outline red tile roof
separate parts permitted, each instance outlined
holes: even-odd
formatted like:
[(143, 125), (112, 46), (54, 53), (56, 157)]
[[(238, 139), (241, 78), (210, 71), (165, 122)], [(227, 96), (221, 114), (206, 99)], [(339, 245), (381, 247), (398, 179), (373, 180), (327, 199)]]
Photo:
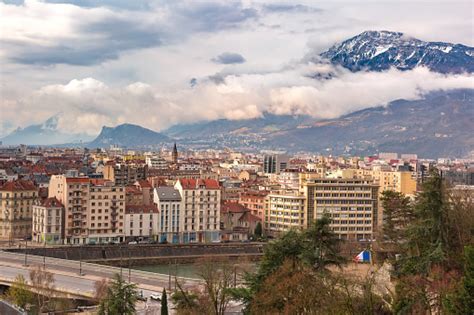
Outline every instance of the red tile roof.
[(41, 205), (44, 207), (63, 207), (63, 204), (55, 197), (51, 197), (44, 200), (44, 201)]
[(179, 179), (180, 182), (184, 190), (185, 189), (198, 189), (200, 185), (204, 185), (207, 189), (220, 189), (219, 184), (216, 180), (210, 179)]
[(139, 180), (138, 183), (139, 186), (143, 188), (153, 188), (150, 182), (146, 180)]
[(70, 178), (66, 178), (66, 182), (69, 183), (89, 183), (90, 179), (86, 177), (68, 177)]
[(32, 181), (22, 180), (17, 180), (15, 181), (8, 181), (1, 187), (0, 188), (1, 191), (35, 191), (39, 189), (34, 185)]
[(241, 213), (250, 211), (249, 209), (242, 205), (238, 203), (234, 202), (226, 202), (221, 205), (221, 213), (226, 213), (230, 212), (235, 213)]

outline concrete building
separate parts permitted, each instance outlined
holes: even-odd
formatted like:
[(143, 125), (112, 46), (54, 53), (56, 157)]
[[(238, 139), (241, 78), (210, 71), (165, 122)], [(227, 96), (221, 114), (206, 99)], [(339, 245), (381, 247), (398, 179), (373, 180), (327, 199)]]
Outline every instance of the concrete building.
[(26, 238), (31, 236), (32, 228), (32, 208), (34, 203), (38, 197), (38, 189), (31, 181), (17, 180), (4, 183), (0, 188), (0, 239), (5, 240), (11, 240), (19, 238)]
[(109, 180), (113, 182), (118, 186), (125, 186), (134, 184), (137, 181), (146, 180), (148, 175), (148, 166), (145, 164), (106, 164), (103, 169), (103, 175), (104, 179)]
[(158, 206), (160, 212), (159, 217), (158, 233), (160, 242), (178, 243), (183, 242), (184, 238), (183, 234), (184, 226), (184, 209), (180, 192), (177, 188), (164, 186), (163, 187), (159, 187), (154, 190), (154, 198), (155, 202)]
[(32, 240), (39, 243), (43, 243), (51, 245), (63, 244), (65, 219), (64, 214), (64, 207), (60, 201), (54, 197), (50, 197), (41, 203), (37, 202), (33, 207), (32, 228)]
[(273, 174), (278, 174), (283, 170), (287, 168), (288, 164), (289, 158), (287, 155), (281, 154), (270, 154), (264, 156), (263, 167), (263, 171), (264, 173)]
[(301, 229), (306, 228), (305, 211), (305, 196), (299, 195), (297, 191), (293, 191), (291, 192), (283, 192), (279, 194), (268, 194), (265, 199), (265, 204), (264, 227), (267, 233), (270, 235), (276, 236), (282, 232), (287, 231), (292, 228)]
[(331, 228), (340, 238), (352, 240), (373, 239), (375, 231), (377, 227), (378, 207), (378, 196), (379, 186), (370, 179), (344, 178), (320, 178), (306, 182), (304, 187), (306, 198), (306, 224), (311, 224), (312, 221), (320, 218), (325, 214), (332, 218)]
[(145, 162), (146, 160), (146, 163), (150, 169), (155, 169), (164, 170), (169, 168), (169, 162), (160, 156), (147, 156)]
[(125, 236), (128, 241), (135, 240), (141, 241), (144, 240), (156, 240), (158, 235), (159, 214), (159, 210), (155, 204), (151, 204), (149, 205), (127, 205), (125, 211)]
[(175, 185), (175, 187), (180, 193), (183, 199), (184, 214), (183, 239), (183, 243), (194, 242), (208, 242), (219, 241), (220, 237), (220, 213), (221, 193), (219, 185), (217, 181), (210, 179), (179, 179)]
[(251, 211), (251, 214), (260, 218), (263, 223), (264, 217), (265, 198), (269, 192), (264, 191), (249, 190), (240, 194), (238, 203)]
[(116, 186), (113, 182), (100, 179), (90, 179), (86, 177), (67, 177), (63, 175), (52, 175), (49, 187), (49, 196), (57, 198), (65, 207), (65, 243), (70, 244), (77, 244), (119, 242), (124, 240), (125, 232), (124, 228), (125, 212), (125, 188), (122, 186)]

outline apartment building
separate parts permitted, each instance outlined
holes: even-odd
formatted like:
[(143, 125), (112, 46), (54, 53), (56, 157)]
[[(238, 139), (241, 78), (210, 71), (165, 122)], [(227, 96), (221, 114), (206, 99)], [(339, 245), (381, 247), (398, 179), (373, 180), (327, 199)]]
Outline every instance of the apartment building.
[(118, 186), (124, 186), (131, 185), (138, 181), (142, 180), (146, 180), (148, 175), (148, 166), (145, 164), (127, 164), (114, 163), (110, 164), (106, 164), (103, 169), (103, 173), (104, 179), (112, 181)]
[(127, 240), (156, 240), (159, 233), (158, 231), (159, 217), (159, 210), (155, 204), (150, 204), (148, 205), (127, 205), (125, 212), (125, 236)]
[(155, 169), (164, 170), (169, 168), (169, 162), (164, 159), (163, 157), (159, 156), (147, 156), (145, 160), (146, 163), (150, 169)]
[(345, 239), (354, 240), (373, 239), (375, 231), (377, 227), (378, 207), (378, 196), (379, 186), (370, 179), (346, 178), (322, 178), (320, 179), (314, 179), (305, 183), (304, 189), (306, 198), (306, 219), (307, 225), (326, 214), (332, 219), (331, 228), (340, 238)]
[(264, 156), (263, 165), (263, 172), (269, 174), (279, 174), (279, 173), (287, 168), (289, 160), (289, 156), (282, 154), (270, 154)]
[(231, 202), (224, 202), (221, 207), (221, 239), (227, 241), (244, 241), (249, 240), (250, 236), (253, 235), (258, 222), (263, 222), (260, 218), (251, 214), (251, 211), (239, 203)]
[(179, 190), (173, 187), (163, 186), (155, 189), (154, 198), (156, 204), (157, 204), (160, 211), (159, 217), (158, 232), (160, 242), (179, 243), (184, 241), (183, 233), (184, 222), (183, 215), (183, 207), (181, 195)]
[(266, 191), (249, 190), (240, 194), (238, 203), (242, 205), (246, 208), (250, 210), (251, 214), (256, 216), (260, 218), (263, 222), (264, 218), (264, 214), (265, 198), (269, 193)]
[(290, 191), (274, 194), (268, 194), (265, 199), (265, 204), (264, 227), (267, 233), (270, 235), (276, 236), (282, 232), (287, 231), (293, 228), (302, 229), (306, 227), (305, 202), (306, 198), (298, 193), (297, 191)]
[(125, 212), (125, 188), (122, 186), (116, 186), (113, 182), (101, 179), (90, 179), (86, 177), (67, 177), (63, 175), (52, 175), (49, 187), (49, 196), (57, 198), (65, 207), (65, 243), (70, 244), (75, 244), (119, 242), (124, 240), (125, 232), (124, 228)]
[(38, 197), (38, 189), (31, 181), (19, 180), (5, 182), (0, 188), (0, 239), (5, 240), (11, 240), (19, 238), (27, 238), (31, 236), (32, 228), (32, 208), (34, 203)]
[(60, 201), (54, 197), (50, 197), (42, 202), (37, 201), (33, 206), (32, 227), (32, 240), (39, 243), (43, 243), (51, 245), (58, 244), (63, 244), (64, 234), (64, 207)]
[(216, 180), (208, 179), (180, 179), (175, 183), (175, 188), (179, 191), (183, 201), (183, 213), (184, 218), (183, 229), (183, 243), (194, 242), (208, 242), (219, 241), (220, 237), (220, 213), (221, 193), (219, 184)]

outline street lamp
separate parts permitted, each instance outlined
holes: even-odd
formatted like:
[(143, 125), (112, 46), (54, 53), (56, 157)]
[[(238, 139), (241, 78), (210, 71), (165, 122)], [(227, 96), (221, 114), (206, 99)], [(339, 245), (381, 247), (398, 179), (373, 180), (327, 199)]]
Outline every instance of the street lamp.
[(27, 248), (28, 250), (27, 245), (27, 240), (25, 237), (25, 251), (24, 262), (24, 266), (26, 267), (28, 266), (27, 261)]

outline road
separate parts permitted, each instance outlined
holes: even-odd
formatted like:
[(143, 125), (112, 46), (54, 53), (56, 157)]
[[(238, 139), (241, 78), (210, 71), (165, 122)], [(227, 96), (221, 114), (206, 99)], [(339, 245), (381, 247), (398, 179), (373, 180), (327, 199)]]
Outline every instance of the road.
[[(24, 266), (25, 258), (24, 254), (15, 253), (0, 251), (0, 278), (13, 279), (18, 274), (23, 274), (27, 280), (29, 277), (29, 270), (36, 266), (43, 266), (55, 275), (55, 283), (57, 288), (69, 288), (73, 291), (81, 292), (85, 295), (93, 294), (95, 281), (105, 278), (110, 279), (117, 273), (122, 274), (125, 279), (137, 284), (139, 292), (143, 291), (145, 297), (157, 292), (161, 293), (164, 287), (168, 288), (170, 284), (170, 277), (167, 275), (163, 275), (155, 273), (124, 268), (114, 267), (61, 259), (29, 255), (26, 257), (27, 261), (27, 267)], [(199, 286), (199, 281), (194, 279), (184, 278), (177, 278), (186, 287)], [(171, 277), (171, 288), (174, 289), (174, 277)]]

